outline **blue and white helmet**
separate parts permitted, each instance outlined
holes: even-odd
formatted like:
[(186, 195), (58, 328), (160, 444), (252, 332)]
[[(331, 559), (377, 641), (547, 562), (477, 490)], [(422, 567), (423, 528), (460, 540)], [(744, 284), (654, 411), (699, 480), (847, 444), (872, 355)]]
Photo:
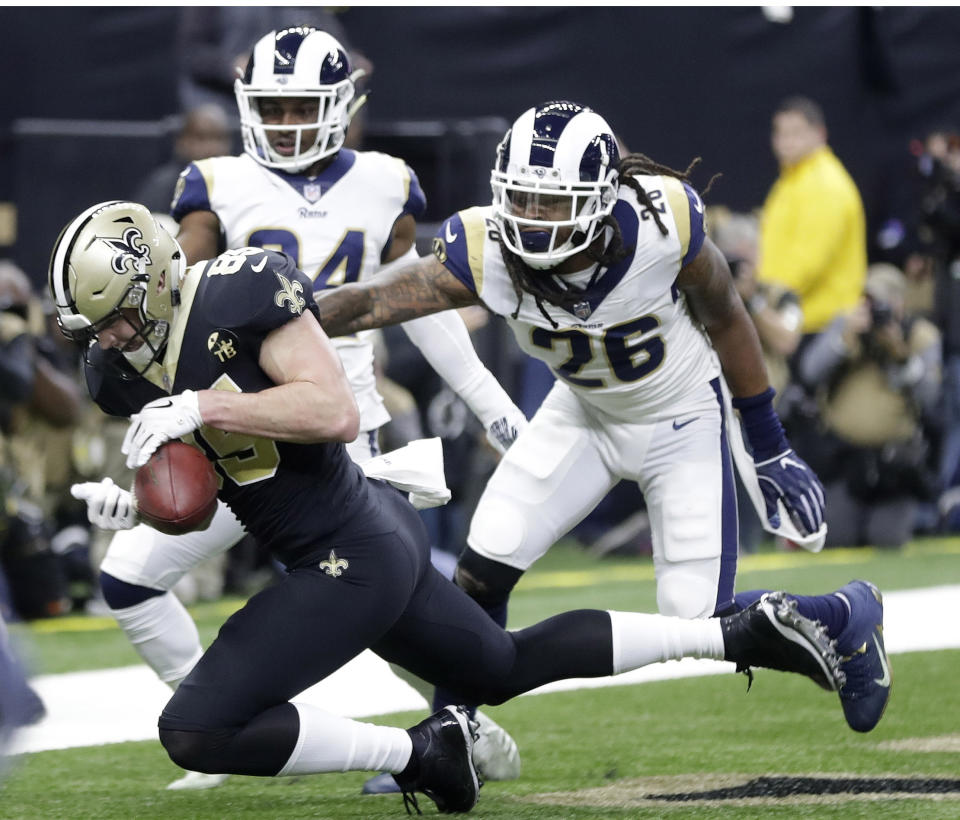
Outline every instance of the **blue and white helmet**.
[[(312, 164), (339, 151), (344, 141), (351, 114), (350, 105), (355, 93), (354, 74), (345, 48), (330, 34), (311, 27), (296, 27), (270, 32), (256, 43), (243, 76), (235, 81), (234, 87), (239, 110), (244, 151), (260, 164), (292, 173), (304, 170)], [(261, 120), (259, 100), (279, 97), (315, 98), (319, 104), (316, 122), (297, 125), (265, 125)], [(296, 146), (291, 156), (283, 156), (271, 147), (267, 132), (296, 132)], [(304, 140), (305, 132), (317, 131), (314, 140)]]
[(491, 176), (494, 215), (506, 247), (534, 269), (549, 269), (590, 246), (596, 238), (603, 220), (612, 210), (617, 198), (619, 153), (613, 132), (602, 117), (587, 107), (569, 101), (553, 101), (528, 109), (514, 122), (497, 149), (496, 163)]

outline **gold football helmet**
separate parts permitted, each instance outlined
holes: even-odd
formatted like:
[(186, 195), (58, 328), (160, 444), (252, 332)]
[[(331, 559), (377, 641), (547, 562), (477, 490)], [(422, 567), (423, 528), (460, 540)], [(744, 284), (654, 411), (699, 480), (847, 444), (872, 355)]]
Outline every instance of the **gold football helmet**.
[(96, 346), (96, 334), (120, 318), (126, 319), (138, 332), (122, 352), (137, 373), (143, 373), (161, 355), (180, 301), (179, 286), (185, 265), (181, 247), (144, 206), (128, 201), (108, 201), (90, 207), (74, 219), (63, 229), (54, 246), (49, 267), (49, 286), (58, 315), (58, 323), (64, 335), (82, 346), (87, 362), (92, 348)]

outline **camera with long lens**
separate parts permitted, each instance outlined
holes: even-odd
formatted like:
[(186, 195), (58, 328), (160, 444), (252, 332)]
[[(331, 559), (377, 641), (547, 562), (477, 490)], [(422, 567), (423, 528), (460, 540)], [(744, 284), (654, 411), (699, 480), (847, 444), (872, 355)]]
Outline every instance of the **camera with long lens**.
[(867, 299), (870, 311), (871, 321), (871, 327), (875, 329), (879, 329), (894, 321), (894, 315), (892, 306), (887, 302), (881, 299), (869, 295)]

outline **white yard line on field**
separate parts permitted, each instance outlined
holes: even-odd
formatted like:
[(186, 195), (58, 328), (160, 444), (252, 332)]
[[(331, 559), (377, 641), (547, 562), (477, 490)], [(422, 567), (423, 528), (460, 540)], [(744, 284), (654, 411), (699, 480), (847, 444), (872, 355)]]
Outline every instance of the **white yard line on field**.
[[(48, 712), (43, 721), (18, 733), (11, 751), (20, 753), (157, 738), (157, 718), (170, 695), (170, 689), (159, 681), (147, 666), (138, 666), (36, 677), (32, 683), (45, 702)], [(390, 712), (427, 709), (424, 698), (392, 673), (385, 662), (368, 651), (295, 699), (316, 704), (328, 711), (348, 717), (361, 718)], [(884, 630), (887, 649), (891, 653), (960, 648), (960, 622), (955, 615), (960, 598), (960, 585), (955, 585), (885, 593), (885, 609)], [(530, 694), (633, 683), (729, 672), (733, 664), (708, 660), (685, 660), (653, 665), (612, 678), (566, 680), (539, 688)]]

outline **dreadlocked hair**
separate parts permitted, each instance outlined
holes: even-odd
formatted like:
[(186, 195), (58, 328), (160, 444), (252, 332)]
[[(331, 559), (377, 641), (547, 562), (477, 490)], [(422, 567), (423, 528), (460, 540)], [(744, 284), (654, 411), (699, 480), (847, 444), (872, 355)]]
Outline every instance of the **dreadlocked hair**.
[[(582, 292), (561, 287), (552, 277), (529, 267), (522, 258), (507, 248), (497, 229), (490, 236), (500, 244), (501, 253), (517, 299), (517, 305), (510, 317), (516, 319), (525, 293), (532, 295), (539, 310), (555, 329), (559, 325), (549, 315), (544, 306), (544, 302), (569, 310), (584, 298)], [(666, 236), (668, 231), (649, 195), (633, 175), (656, 175), (673, 177), (689, 184), (692, 171), (701, 161), (700, 157), (694, 158), (683, 172), (655, 161), (640, 152), (624, 155), (618, 167), (619, 181), (634, 190), (640, 202), (652, 215), (661, 234)], [(602, 225), (612, 230), (612, 238), (605, 248), (599, 250), (592, 246), (585, 251), (586, 257), (602, 267), (609, 267), (630, 255), (635, 248), (625, 248), (619, 224), (611, 214), (603, 218)], [(706, 194), (721, 174), (717, 173), (711, 177), (701, 194)]]
[[(619, 165), (618, 170), (620, 183), (632, 189), (636, 194), (641, 203), (653, 217), (658, 228), (663, 236), (668, 235), (668, 230), (661, 219), (658, 211), (643, 186), (635, 179), (633, 175), (656, 175), (672, 177), (689, 184), (692, 182), (690, 176), (694, 168), (702, 162), (700, 157), (694, 158), (683, 172), (657, 162), (642, 153), (632, 153), (624, 156)], [(713, 175), (701, 193), (703, 195), (709, 192), (713, 184), (722, 174)]]
[[(535, 270), (526, 264), (521, 257), (508, 249), (497, 230), (491, 236), (499, 242), (502, 256), (510, 278), (517, 301), (517, 305), (510, 317), (517, 319), (524, 293), (530, 294), (534, 299), (539, 310), (555, 329), (558, 325), (545, 309), (544, 302), (566, 309), (570, 309), (583, 300), (583, 294), (576, 290), (563, 288), (546, 272)], [(613, 231), (612, 239), (603, 251), (598, 250), (591, 246), (584, 253), (593, 262), (601, 266), (607, 267), (627, 257), (633, 248), (624, 248), (621, 230), (618, 223), (610, 214), (602, 219), (603, 228), (609, 227)]]

